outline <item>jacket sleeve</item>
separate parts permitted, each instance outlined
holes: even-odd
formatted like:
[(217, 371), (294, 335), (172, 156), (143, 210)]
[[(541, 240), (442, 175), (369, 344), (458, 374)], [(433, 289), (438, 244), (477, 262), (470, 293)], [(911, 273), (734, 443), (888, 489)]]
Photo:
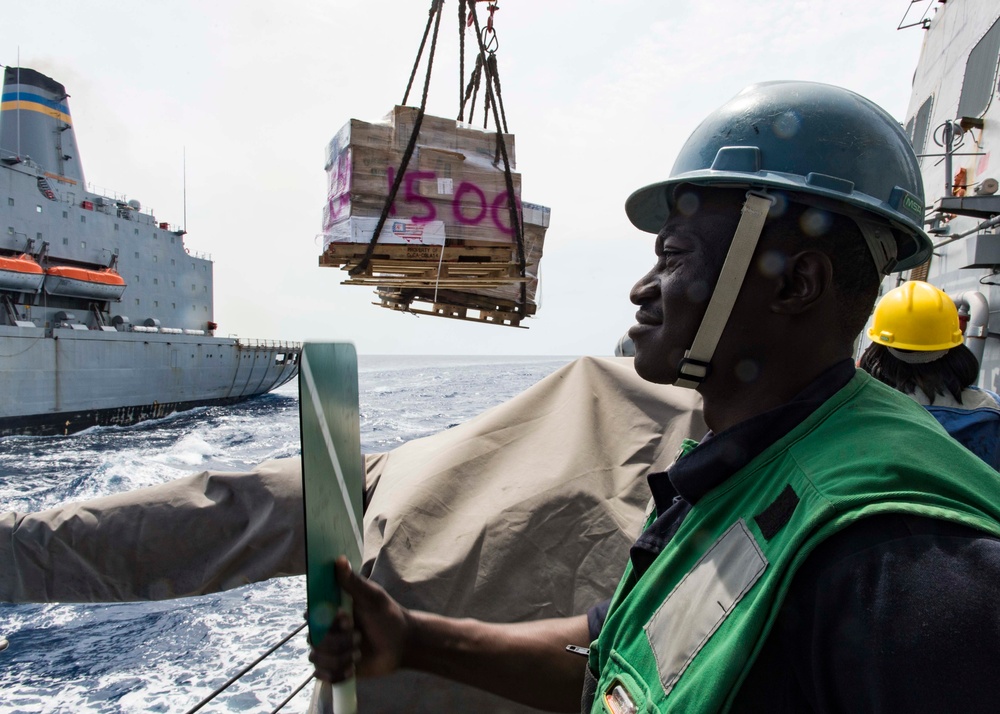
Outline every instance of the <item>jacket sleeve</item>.
[(0, 602), (105, 602), (166, 599), (214, 592), (273, 577), (301, 574), (305, 569), (300, 460), (296, 458), (266, 461), (247, 473), (204, 472), (156, 486), (67, 505), (34, 514), (7, 513), (0, 516)]
[(996, 712), (996, 682), (1000, 676), (1000, 612), (994, 604), (1000, 585), (1000, 540), (963, 526), (915, 516), (887, 515), (865, 518), (825, 542), (809, 558), (796, 575), (773, 631), (737, 699), (774, 704), (773, 711), (872, 712)]

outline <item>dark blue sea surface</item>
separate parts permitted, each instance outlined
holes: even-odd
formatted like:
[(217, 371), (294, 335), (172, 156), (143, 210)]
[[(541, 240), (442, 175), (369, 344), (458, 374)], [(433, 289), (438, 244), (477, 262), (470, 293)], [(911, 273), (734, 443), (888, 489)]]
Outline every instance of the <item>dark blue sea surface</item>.
[[(6, 636), (11, 646), (0, 654), (0, 712), (185, 712), (301, 624), (305, 601), (304, 577), (275, 579), (212, 595), (151, 603), (14, 605), (0, 603), (0, 636)], [(205, 470), (244, 471), (267, 459), (299, 455), (297, 387), (293, 384), (236, 406), (197, 409), (128, 428), (96, 428), (66, 437), (11, 437), (0, 440), (0, 512), (35, 512), (62, 504), (150, 486)], [(366, 453), (387, 451), (407, 441), (442, 431), (505, 401), (572, 360), (568, 357), (361, 356), (359, 368), (362, 450)], [(200, 711), (223, 712), (270, 712), (310, 675), (304, 631)], [(305, 712), (311, 687), (307, 687), (281, 711)]]

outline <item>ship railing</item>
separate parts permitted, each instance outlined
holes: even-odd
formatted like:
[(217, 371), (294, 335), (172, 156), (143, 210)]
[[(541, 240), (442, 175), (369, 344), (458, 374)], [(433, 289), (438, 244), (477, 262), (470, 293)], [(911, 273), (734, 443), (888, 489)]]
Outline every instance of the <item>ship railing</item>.
[(116, 204), (119, 203), (127, 204), (128, 198), (126, 194), (100, 187), (88, 182), (87, 187), (88, 192), (103, 197), (112, 201)]
[[(105, 200), (95, 202), (93, 209), (109, 214), (116, 212), (119, 217), (128, 220), (135, 220), (133, 216), (144, 216), (152, 226), (181, 235), (187, 232), (181, 226), (157, 221), (155, 209), (129, 200), (127, 195), (88, 183), (86, 187), (88, 193)], [(73, 203), (76, 199), (66, 198), (62, 199), (66, 202)]]
[(300, 342), (279, 340), (237, 338), (238, 346), (244, 349), (267, 350), (274, 350), (288, 352), (300, 352), (302, 346)]

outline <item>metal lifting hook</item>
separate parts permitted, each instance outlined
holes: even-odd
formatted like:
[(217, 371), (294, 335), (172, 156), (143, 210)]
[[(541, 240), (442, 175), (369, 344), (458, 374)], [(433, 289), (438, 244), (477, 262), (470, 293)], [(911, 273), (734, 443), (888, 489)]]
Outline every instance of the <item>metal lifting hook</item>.
[[(482, 43), (487, 53), (495, 53), (498, 48), (498, 41), (494, 26), (494, 13), (500, 8), (495, 0), (469, 0), (471, 5), (477, 2), (487, 2), (489, 15), (485, 26), (482, 31)], [(473, 26), (474, 20), (470, 13), (466, 26)]]
[(498, 9), (498, 5), (494, 2), (490, 2), (488, 6), (489, 13), (489, 17), (487, 23), (487, 29), (489, 32), (493, 32), (493, 19), (495, 11)]

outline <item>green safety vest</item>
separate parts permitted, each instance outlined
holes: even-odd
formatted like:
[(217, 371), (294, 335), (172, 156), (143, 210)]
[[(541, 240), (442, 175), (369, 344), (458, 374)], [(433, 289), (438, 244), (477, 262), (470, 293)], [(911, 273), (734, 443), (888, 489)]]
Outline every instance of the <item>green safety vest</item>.
[(860, 372), (802, 423), (697, 502), (649, 569), (638, 580), (629, 563), (614, 595), (601, 634), (591, 649), (589, 664), (598, 681), (591, 713), (629, 714), (636, 712), (726, 712), (766, 639), (797, 569), (819, 542), (861, 518), (888, 512), (906, 513), (958, 522), (1000, 537), (1000, 476), (954, 440), (917, 403)]

